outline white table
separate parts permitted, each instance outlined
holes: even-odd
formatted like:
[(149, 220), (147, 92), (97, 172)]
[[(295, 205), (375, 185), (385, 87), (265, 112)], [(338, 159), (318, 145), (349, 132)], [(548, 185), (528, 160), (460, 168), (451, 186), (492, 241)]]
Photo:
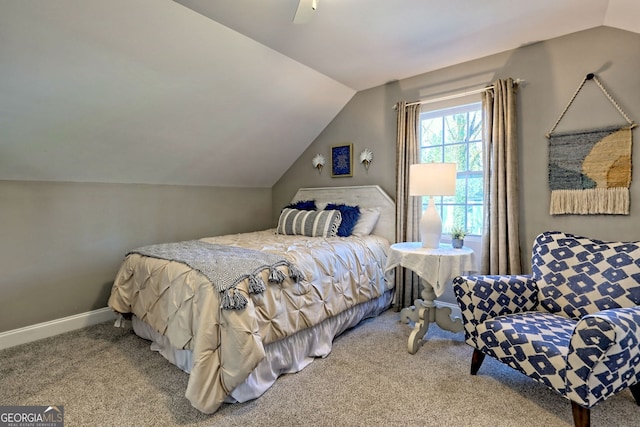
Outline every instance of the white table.
[(454, 332), (459, 332), (463, 330), (462, 320), (458, 318), (454, 320), (451, 317), (451, 308), (438, 306), (436, 301), (437, 297), (442, 295), (448, 282), (455, 277), (475, 269), (474, 254), (473, 250), (466, 247), (455, 249), (448, 245), (440, 245), (438, 249), (423, 248), (420, 242), (405, 242), (392, 244), (385, 271), (400, 266), (413, 270), (422, 280), (423, 289), (421, 293), (422, 299), (416, 299), (413, 306), (401, 309), (401, 319), (405, 322), (414, 321), (415, 325), (408, 342), (408, 352), (414, 355), (418, 348), (418, 344), (428, 330), (430, 323), (435, 323), (442, 328)]

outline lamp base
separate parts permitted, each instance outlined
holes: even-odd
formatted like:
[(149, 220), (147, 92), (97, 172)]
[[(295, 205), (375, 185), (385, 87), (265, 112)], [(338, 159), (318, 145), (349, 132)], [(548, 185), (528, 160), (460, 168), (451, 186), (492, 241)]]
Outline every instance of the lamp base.
[(428, 207), (424, 212), (419, 223), (419, 227), (422, 245), (425, 248), (439, 248), (442, 232), (442, 221), (435, 207), (435, 203), (433, 197), (430, 197)]

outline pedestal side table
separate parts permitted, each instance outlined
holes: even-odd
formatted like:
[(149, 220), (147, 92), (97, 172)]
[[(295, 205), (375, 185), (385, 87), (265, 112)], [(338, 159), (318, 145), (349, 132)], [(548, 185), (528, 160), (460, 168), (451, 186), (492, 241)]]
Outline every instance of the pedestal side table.
[(415, 323), (414, 328), (410, 335), (408, 342), (408, 351), (412, 354), (416, 353), (419, 341), (424, 337), (428, 330), (430, 323), (435, 323), (442, 328), (454, 332), (459, 332), (464, 329), (460, 318), (453, 320), (451, 316), (451, 308), (438, 306), (436, 301), (437, 297), (442, 295), (448, 282), (455, 277), (475, 269), (474, 254), (473, 250), (467, 247), (455, 249), (448, 245), (442, 245), (438, 248), (423, 248), (421, 242), (404, 242), (392, 244), (386, 267), (387, 271), (400, 265), (415, 272), (421, 279), (423, 289), (421, 293), (422, 299), (416, 299), (413, 306), (401, 309), (401, 320), (408, 323), (411, 318)]

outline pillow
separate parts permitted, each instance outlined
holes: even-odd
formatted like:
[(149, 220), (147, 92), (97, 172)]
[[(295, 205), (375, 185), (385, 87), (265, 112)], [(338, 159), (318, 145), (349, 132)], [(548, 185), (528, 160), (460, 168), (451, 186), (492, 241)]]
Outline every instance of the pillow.
[(315, 202), (315, 200), (304, 200), (300, 201), (294, 202), (284, 207), (286, 208), (302, 210), (316, 210), (317, 208)]
[(341, 222), (341, 213), (337, 210), (333, 210), (313, 211), (284, 208), (280, 215), (276, 232), (279, 234), (292, 235), (302, 235), (312, 237), (335, 237)]
[(380, 207), (375, 207), (373, 208), (360, 208), (360, 217), (354, 227), (352, 234), (359, 237), (365, 236), (371, 234), (379, 218), (380, 214)]
[(354, 227), (360, 216), (360, 208), (357, 206), (352, 206), (341, 204), (328, 203), (324, 210), (338, 210), (341, 212), (342, 220), (338, 230), (337, 235), (341, 237), (347, 237), (351, 235)]

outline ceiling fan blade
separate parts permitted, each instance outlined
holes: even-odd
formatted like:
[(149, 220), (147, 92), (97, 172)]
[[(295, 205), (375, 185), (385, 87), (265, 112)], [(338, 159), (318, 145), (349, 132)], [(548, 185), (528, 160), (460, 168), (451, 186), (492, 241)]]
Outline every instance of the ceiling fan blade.
[(296, 12), (293, 19), (293, 24), (301, 24), (308, 23), (311, 19), (314, 13), (317, 8), (317, 0), (299, 0)]

